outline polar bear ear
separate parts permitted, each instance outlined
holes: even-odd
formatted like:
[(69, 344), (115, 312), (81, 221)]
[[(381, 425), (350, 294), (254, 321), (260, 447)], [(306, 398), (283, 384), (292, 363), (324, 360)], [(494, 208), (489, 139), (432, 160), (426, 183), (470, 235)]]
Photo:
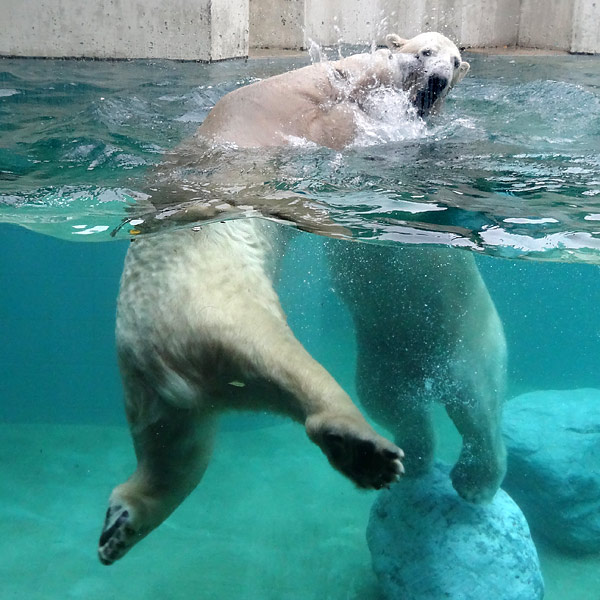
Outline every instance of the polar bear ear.
[(393, 50), (402, 47), (408, 40), (402, 38), (395, 34), (388, 34), (386, 37), (386, 43), (388, 47)]
[(460, 82), (466, 75), (469, 71), (470, 69), (470, 65), (467, 61), (462, 61), (458, 70), (458, 77), (456, 83)]

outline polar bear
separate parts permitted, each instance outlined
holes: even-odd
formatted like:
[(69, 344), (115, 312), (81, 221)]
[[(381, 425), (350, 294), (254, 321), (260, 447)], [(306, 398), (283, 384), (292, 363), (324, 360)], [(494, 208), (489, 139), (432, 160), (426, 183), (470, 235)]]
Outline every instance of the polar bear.
[[(321, 448), (332, 466), (362, 488), (378, 489), (396, 481), (404, 470), (400, 448), (374, 432), (349, 397), (326, 370), (310, 356), (290, 331), (272, 283), (290, 231), (260, 219), (218, 222), (198, 229), (183, 229), (134, 239), (125, 261), (118, 301), (116, 332), (118, 357), (125, 392), (125, 406), (138, 464), (128, 480), (113, 489), (97, 551), (103, 564), (111, 564), (162, 522), (198, 484), (210, 459), (218, 415), (229, 408), (279, 411), (305, 426), (308, 437)], [(352, 143), (357, 131), (357, 114), (368, 111), (370, 92), (382, 87), (405, 92), (423, 117), (435, 110), (453, 85), (469, 70), (453, 43), (434, 32), (409, 40), (388, 36), (389, 49), (315, 65), (255, 83), (228, 94), (218, 102), (195, 135), (198, 143), (233, 144), (240, 149), (289, 144), (290, 135), (336, 149)], [(471, 394), (459, 394), (463, 418), (455, 420), (465, 438), (466, 455), (460, 459), (455, 485), (464, 496), (476, 500), (493, 493), (499, 473), (489, 478), (490, 464), (498, 462), (487, 438), (496, 438), (495, 401), (484, 399), (487, 380), (474, 375), (473, 362), (480, 358), (467, 353), (455, 355), (456, 368), (446, 375), (458, 381), (463, 376), (477, 381)], [(452, 261), (459, 275), (446, 286), (451, 299), (438, 294), (439, 312), (436, 317), (445, 335), (435, 343), (435, 332), (429, 332), (431, 343), (445, 348), (454, 344), (453, 331), (472, 349), (482, 340), (469, 326), (493, 321), (498, 346), (498, 324), (494, 321), (494, 309), (472, 260)], [(429, 461), (428, 443), (419, 445), (419, 427), (422, 423), (424, 438), (430, 438), (426, 420), (418, 411), (401, 411), (396, 406), (407, 401), (402, 392), (401, 369), (389, 359), (389, 373), (377, 373), (393, 381), (389, 389), (367, 373), (361, 393), (366, 406), (396, 433), (400, 443), (405, 432), (413, 435), (408, 444)], [(386, 321), (401, 335), (419, 328), (422, 312), (381, 314), (368, 293), (352, 293), (348, 280), (337, 278), (342, 293), (356, 315), (359, 340), (365, 341), (363, 356), (372, 350), (379, 356), (383, 350), (364, 340), (365, 327), (372, 328), (374, 336)], [(371, 247), (368, 256), (382, 269), (393, 294), (399, 294), (399, 305), (410, 311), (413, 290), (394, 280), (409, 263), (382, 265)], [(393, 415), (412, 420), (418, 412), (417, 427), (395, 427)], [(434, 265), (414, 260), (423, 274), (436, 275)], [(343, 251), (333, 264), (348, 266), (355, 259)], [(424, 366), (435, 352), (424, 342), (421, 347)], [(379, 410), (389, 400), (389, 414), (382, 418)], [(376, 397), (369, 406), (369, 386)], [(359, 368), (368, 369), (368, 356)]]
[(235, 144), (239, 148), (277, 146), (289, 143), (291, 137), (300, 138), (334, 149), (344, 149), (356, 139), (359, 114), (369, 113), (369, 96), (373, 90), (385, 88), (405, 91), (422, 118), (438, 109), (451, 88), (464, 78), (470, 68), (468, 63), (461, 60), (457, 47), (447, 38), (437, 33), (425, 33), (406, 41), (395, 34), (386, 37), (389, 48), (369, 53), (355, 55), (332, 62), (321, 62), (237, 89), (220, 100), (209, 114), (198, 131), (198, 136), (219, 143)]
[(127, 253), (117, 304), (117, 348), (125, 395), (125, 406), (138, 464), (133, 476), (113, 490), (99, 544), (99, 557), (103, 564), (110, 564), (158, 525), (183, 501), (199, 482), (209, 462), (219, 413), (229, 409), (266, 410), (286, 415), (304, 425), (309, 438), (321, 448), (332, 465), (361, 488), (382, 488), (397, 480), (403, 470), (401, 450), (375, 432), (333, 377), (308, 354), (289, 328), (273, 284), (278, 258), (285, 248), (287, 229), (257, 218), (210, 224), (197, 231), (186, 229), (135, 239)]
[(418, 476), (432, 465), (434, 450), (434, 434), (431, 411), (433, 401), (442, 402), (462, 438), (462, 451), (451, 473), (452, 482), (457, 492), (468, 501), (482, 503), (492, 499), (505, 474), (506, 453), (501, 433), (501, 411), (505, 385), (507, 352), (502, 323), (472, 254), (463, 250), (431, 247), (385, 246), (330, 241), (327, 247), (334, 287), (350, 309), (354, 321), (358, 345), (357, 390), (362, 406), (373, 419), (391, 432), (406, 454), (406, 476)]

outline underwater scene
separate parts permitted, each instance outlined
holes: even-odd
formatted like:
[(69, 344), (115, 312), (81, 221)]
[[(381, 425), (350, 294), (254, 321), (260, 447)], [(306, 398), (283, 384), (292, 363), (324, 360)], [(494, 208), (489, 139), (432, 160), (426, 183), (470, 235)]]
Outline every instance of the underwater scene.
[[(0, 409), (2, 598), (56, 599), (167, 598), (414, 600), (500, 598), (504, 600), (600, 600), (600, 285), (600, 58), (587, 56), (496, 56), (467, 52), (471, 72), (449, 94), (442, 111), (423, 122), (398, 93), (377, 96), (377, 117), (363, 121), (355, 143), (339, 152), (297, 139), (281, 149), (206, 148), (189, 141), (219, 98), (238, 87), (321, 60), (366, 49), (342, 48), (289, 57), (205, 64), (152, 61), (1, 60), (0, 65)], [(201, 236), (244, 236), (263, 229), (284, 248), (274, 276), (276, 292), (294, 337), (351, 398), (379, 434), (403, 448), (406, 475), (385, 490), (388, 480), (357, 486), (344, 476), (336, 448), (347, 440), (338, 430), (325, 432), (331, 446), (271, 405), (221, 414), (212, 457), (201, 482), (164, 522), (112, 566), (103, 566), (97, 557), (98, 539), (114, 537), (126, 513), (106, 499), (135, 470), (136, 456), (127, 424), (119, 366), (126, 371), (122, 337), (115, 344), (115, 315), (124, 260), (153, 239), (181, 240), (175, 251), (166, 245), (145, 277), (126, 264), (127, 279), (154, 292), (152, 311), (171, 290), (152, 285), (152, 269), (174, 271)], [(273, 392), (232, 371), (225, 387), (232, 397)], [(489, 503), (502, 469), (502, 442), (493, 435), (498, 427), (506, 446), (507, 468), (502, 490)], [(258, 318), (235, 324), (235, 332), (253, 331), (265, 343)], [(186, 324), (164, 335), (178, 341), (186, 334)], [(125, 315), (133, 302), (120, 299), (119, 314)], [(287, 340), (276, 348), (285, 363)], [(179, 451), (164, 440), (163, 455)], [(450, 345), (464, 349), (460, 356), (448, 354)], [(189, 290), (184, 275), (173, 287)], [(478, 474), (479, 461), (494, 466)], [(333, 385), (324, 377), (316, 388)], [(132, 323), (142, 308), (132, 307)]]

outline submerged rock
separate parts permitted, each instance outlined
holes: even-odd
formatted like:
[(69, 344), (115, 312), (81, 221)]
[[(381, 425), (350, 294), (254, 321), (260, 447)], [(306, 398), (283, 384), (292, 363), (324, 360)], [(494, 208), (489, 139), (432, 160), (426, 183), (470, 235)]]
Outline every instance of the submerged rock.
[(541, 600), (545, 593), (536, 550), (531, 539), (528, 526), (520, 510), (505, 492), (499, 491), (492, 503), (485, 505), (472, 505), (461, 499), (452, 488), (449, 477), (449, 468), (438, 464), (428, 475), (417, 479), (405, 479), (388, 490), (381, 492), (372, 508), (367, 533), (367, 539), (372, 556), (372, 563), (386, 600), (488, 600), (495, 597), (504, 600)]
[(577, 553), (600, 551), (600, 391), (592, 388), (567, 391), (543, 391), (523, 394), (506, 403), (504, 414), (504, 434), (508, 452), (508, 472), (503, 486), (521, 507), (533, 531), (561, 549)]

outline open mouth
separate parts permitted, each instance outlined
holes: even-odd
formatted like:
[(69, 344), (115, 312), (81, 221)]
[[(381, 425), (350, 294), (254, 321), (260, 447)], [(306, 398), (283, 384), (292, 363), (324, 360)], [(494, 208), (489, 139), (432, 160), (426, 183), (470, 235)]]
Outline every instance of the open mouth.
[(414, 104), (420, 117), (426, 117), (437, 100), (441, 98), (448, 85), (448, 80), (447, 78), (434, 75), (427, 80), (427, 84), (424, 89), (417, 90), (414, 100)]

